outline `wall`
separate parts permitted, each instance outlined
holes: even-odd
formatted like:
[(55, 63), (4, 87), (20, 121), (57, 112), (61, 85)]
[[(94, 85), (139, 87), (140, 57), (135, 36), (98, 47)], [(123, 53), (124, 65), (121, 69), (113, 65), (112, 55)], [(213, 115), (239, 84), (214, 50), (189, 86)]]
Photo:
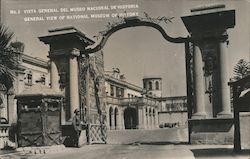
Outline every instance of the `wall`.
[(206, 144), (227, 145), (231, 145), (233, 144), (234, 132), (234, 123), (232, 118), (213, 118), (211, 119), (205, 119), (207, 120), (201, 119), (190, 119), (189, 122), (190, 142), (192, 144)]
[(179, 143), (188, 142), (188, 129), (186, 128), (174, 128), (170, 129), (159, 129), (147, 130), (141, 129), (121, 130), (108, 130), (107, 133), (107, 143), (110, 144), (124, 144), (143, 143), (155, 143), (159, 144), (174, 143)]
[(250, 125), (249, 127), (250, 123), (250, 112), (240, 112), (240, 127), (241, 139), (241, 143), (242, 149), (250, 149)]
[(185, 111), (176, 111), (172, 112), (159, 112), (159, 124), (166, 123), (179, 123), (181, 125), (186, 125), (187, 123), (188, 118), (187, 116), (187, 112)]

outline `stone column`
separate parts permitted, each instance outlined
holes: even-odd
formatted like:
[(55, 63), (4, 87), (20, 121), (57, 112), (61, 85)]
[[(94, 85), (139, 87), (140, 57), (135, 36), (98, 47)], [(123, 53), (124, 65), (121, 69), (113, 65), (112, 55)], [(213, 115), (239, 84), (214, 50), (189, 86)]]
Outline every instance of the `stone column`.
[(158, 114), (158, 110), (155, 110), (155, 127), (158, 128), (159, 128), (159, 123)]
[(144, 128), (143, 115), (143, 108), (139, 108), (138, 111), (138, 122), (139, 126), (138, 127), (139, 129), (143, 129)]
[(150, 116), (149, 107), (147, 107), (148, 112), (147, 113), (147, 129), (150, 129)]
[(146, 108), (144, 106), (143, 111), (143, 129), (146, 129), (147, 125), (147, 119), (146, 112)]
[(79, 108), (79, 98), (78, 81), (78, 65), (77, 56), (81, 55), (80, 54), (80, 51), (76, 49), (73, 49), (69, 58), (69, 80), (70, 98), (70, 113), (72, 118), (74, 115), (74, 110), (77, 108)]
[(57, 67), (54, 61), (50, 61), (51, 71), (50, 69), (51, 83), (51, 87), (54, 91), (59, 92), (59, 76)]
[(151, 129), (155, 128), (154, 127), (154, 119), (153, 110), (152, 108), (151, 115)]
[(119, 130), (121, 129), (121, 116), (120, 118), (121, 115), (119, 109), (118, 110), (118, 111), (116, 115), (116, 118), (117, 122), (116, 120), (117, 126), (116, 124), (116, 129)]
[(193, 113), (192, 118), (198, 119), (200, 118), (204, 118), (206, 117), (205, 106), (205, 100), (204, 96), (205, 94), (204, 81), (204, 77), (203, 66), (202, 55), (199, 47), (195, 45), (194, 46), (193, 63), (193, 67), (194, 85), (194, 94), (195, 110), (194, 115)]
[(114, 97), (117, 97), (117, 95), (116, 92), (117, 94), (116, 90), (116, 86), (113, 86), (113, 89)]
[(125, 129), (124, 120), (124, 111), (125, 110), (121, 109), (121, 129), (124, 130)]
[(228, 117), (232, 116), (231, 110), (230, 93), (230, 87), (228, 86), (229, 78), (229, 64), (228, 59), (229, 61), (228, 49), (227, 45), (228, 41), (224, 40), (221, 40), (219, 44), (219, 51), (220, 59), (219, 57), (220, 75), (220, 86), (219, 90), (221, 95), (221, 112), (218, 113), (218, 117)]

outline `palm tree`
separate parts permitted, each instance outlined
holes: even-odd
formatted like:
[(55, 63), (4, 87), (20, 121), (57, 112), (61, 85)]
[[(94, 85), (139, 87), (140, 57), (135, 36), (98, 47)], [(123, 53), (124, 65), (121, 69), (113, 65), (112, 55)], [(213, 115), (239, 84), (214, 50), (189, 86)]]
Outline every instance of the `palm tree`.
[(15, 59), (14, 53), (9, 45), (14, 34), (13, 32), (9, 31), (9, 29), (4, 26), (5, 25), (0, 24), (0, 83), (5, 86), (8, 91), (12, 86), (13, 84), (14, 75), (13, 70), (17, 64), (17, 62)]
[(250, 74), (250, 63), (245, 61), (244, 59), (240, 59), (236, 65), (235, 64), (234, 71), (234, 76), (235, 74), (234, 78), (237, 80), (242, 78), (249, 74)]

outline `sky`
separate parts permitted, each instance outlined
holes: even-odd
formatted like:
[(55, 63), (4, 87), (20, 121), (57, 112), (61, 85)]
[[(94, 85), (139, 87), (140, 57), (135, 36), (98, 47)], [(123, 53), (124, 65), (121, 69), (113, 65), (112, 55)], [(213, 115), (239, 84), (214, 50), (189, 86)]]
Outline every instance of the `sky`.
[[(37, 37), (47, 35), (48, 29), (66, 26), (74, 26), (98, 43), (98, 41), (92, 37), (96, 35), (101, 31), (105, 30), (108, 23), (118, 22), (118, 18), (97, 18), (66, 20), (23, 21), (25, 17), (40, 17), (57, 16), (57, 17), (70, 15), (97, 14), (132, 13), (137, 13), (144, 18), (144, 11), (151, 17), (174, 17), (171, 23), (166, 24), (162, 23), (160, 24), (170, 36), (177, 37), (185, 37), (189, 35), (181, 19), (182, 16), (191, 15), (190, 9), (198, 6), (210, 4), (225, 4), (227, 9), (236, 9), (236, 28), (228, 30), (229, 38), (230, 76), (233, 76), (233, 68), (239, 59), (245, 59), (250, 62), (250, 16), (250, 4), (249, 0), (45, 0), (41, 1), (33, 0), (2, 0), (1, 13), (1, 22), (10, 28), (15, 34), (14, 40), (21, 41), (25, 43), (25, 54), (46, 59), (48, 55), (48, 46), (44, 45)], [(184, 44), (177, 44), (171, 43), (165, 40), (158, 31), (152, 28), (144, 27), (134, 27), (121, 30), (113, 34), (109, 39), (104, 47), (104, 60), (105, 70), (111, 70), (115, 67), (120, 68), (121, 74), (125, 74), (127, 81), (138, 85), (142, 87), (142, 79), (144, 76), (155, 75), (161, 76), (163, 81), (163, 96), (173, 96), (186, 95), (185, 59)], [(101, 6), (112, 6), (129, 5), (137, 6), (134, 8), (124, 9), (102, 10), (74, 12), (60, 12), (60, 9), (63, 8), (74, 8), (78, 7), (83, 8)], [(49, 9), (56, 8), (59, 12), (49, 13), (38, 13), (40, 9)], [(36, 13), (32, 13), (35, 9)]]

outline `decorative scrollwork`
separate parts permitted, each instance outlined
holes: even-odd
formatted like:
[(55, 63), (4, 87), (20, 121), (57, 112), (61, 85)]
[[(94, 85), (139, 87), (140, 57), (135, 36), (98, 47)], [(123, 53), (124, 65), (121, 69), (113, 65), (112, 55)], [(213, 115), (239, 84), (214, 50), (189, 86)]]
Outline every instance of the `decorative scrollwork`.
[(218, 68), (217, 67), (216, 62), (216, 57), (210, 56), (209, 56), (205, 58), (204, 63), (204, 69), (203, 67), (204, 71), (204, 76), (206, 77), (211, 75), (212, 74), (213, 74), (214, 69)]
[(158, 24), (161, 22), (164, 22), (166, 24), (170, 22), (172, 23), (172, 19), (174, 19), (174, 17), (170, 17), (162, 16), (163, 17), (158, 16), (157, 18), (153, 18), (149, 16), (146, 12), (144, 12), (145, 18), (142, 18), (142, 20), (148, 20), (146, 21), (152, 22)]
[(108, 38), (115, 32), (122, 29), (131, 27), (135, 27), (142, 26), (151, 27), (156, 29), (161, 33), (165, 40), (175, 43), (184, 43), (189, 39), (187, 38), (180, 37), (174, 38), (169, 36), (165, 31), (159, 24), (160, 22), (164, 22), (166, 24), (173, 21), (171, 20), (175, 17), (164, 17), (166, 16), (154, 18), (150, 17), (147, 13), (144, 12), (145, 17), (140, 17), (136, 16), (130, 17), (119, 17), (118, 15), (118, 21), (114, 22), (109, 22), (105, 27), (107, 28), (104, 30), (99, 32), (98, 35), (93, 36), (98, 40), (102, 37), (100, 43), (98, 44), (93, 48), (89, 48), (84, 52), (90, 54), (90, 53), (94, 53), (102, 49), (106, 43)]

